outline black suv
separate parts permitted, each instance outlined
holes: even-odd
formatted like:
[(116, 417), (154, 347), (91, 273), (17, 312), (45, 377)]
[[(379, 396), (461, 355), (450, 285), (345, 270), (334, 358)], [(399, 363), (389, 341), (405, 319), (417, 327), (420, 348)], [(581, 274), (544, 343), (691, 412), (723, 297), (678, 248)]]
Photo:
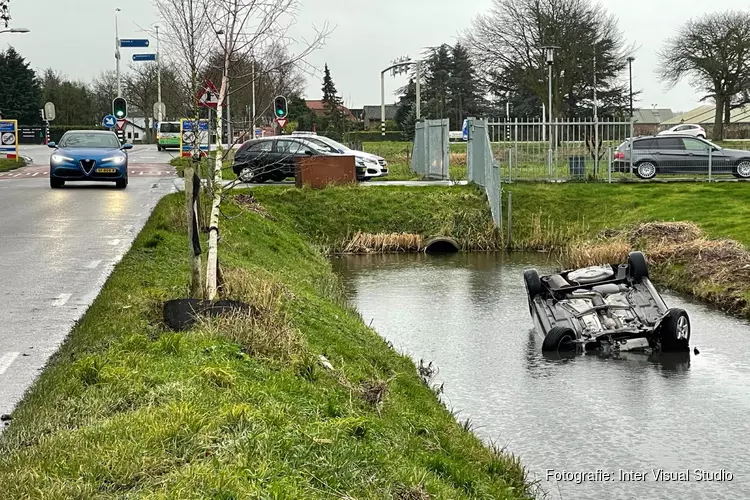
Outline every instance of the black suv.
[[(274, 136), (265, 138), (254, 139), (246, 142), (237, 150), (232, 167), (234, 173), (244, 182), (262, 183), (270, 180), (278, 182), (295, 175), (297, 158), (305, 156), (340, 156), (340, 155), (323, 150), (312, 142), (299, 138), (287, 136)], [(357, 180), (362, 181), (365, 176), (365, 167), (360, 160), (356, 160)]]
[[(632, 173), (642, 179), (653, 179), (658, 173), (669, 174), (708, 174), (710, 165), (713, 174), (731, 174), (740, 179), (750, 179), (750, 151), (728, 149), (722, 148), (704, 139), (686, 135), (669, 135), (665, 136), (646, 136), (633, 139)], [(631, 160), (630, 141), (626, 141), (619, 146), (615, 152), (613, 162), (613, 171), (631, 172)]]

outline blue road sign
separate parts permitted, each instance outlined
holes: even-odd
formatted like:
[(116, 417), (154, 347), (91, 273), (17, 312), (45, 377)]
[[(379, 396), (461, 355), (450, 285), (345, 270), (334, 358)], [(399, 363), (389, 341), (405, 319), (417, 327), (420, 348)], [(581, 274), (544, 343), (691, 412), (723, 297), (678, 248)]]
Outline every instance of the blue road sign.
[(133, 54), (132, 58), (134, 62), (135, 61), (156, 61), (156, 54)]
[(116, 124), (116, 118), (112, 115), (107, 115), (103, 118), (102, 125), (105, 127), (110, 128), (114, 128)]
[(465, 119), (463, 123), (462, 130), (462, 139), (467, 142), (468, 138), (469, 131), (468, 124), (468, 119)]
[(120, 39), (120, 47), (125, 48), (132, 48), (149, 47), (149, 40), (145, 39)]

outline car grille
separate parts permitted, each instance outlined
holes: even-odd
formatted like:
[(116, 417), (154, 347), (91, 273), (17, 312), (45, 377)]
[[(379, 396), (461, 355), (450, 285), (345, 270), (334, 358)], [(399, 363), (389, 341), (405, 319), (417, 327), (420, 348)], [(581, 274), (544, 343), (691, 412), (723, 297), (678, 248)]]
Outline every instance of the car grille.
[(90, 175), (94, 168), (96, 164), (97, 163), (93, 160), (80, 160), (79, 163), (85, 175)]

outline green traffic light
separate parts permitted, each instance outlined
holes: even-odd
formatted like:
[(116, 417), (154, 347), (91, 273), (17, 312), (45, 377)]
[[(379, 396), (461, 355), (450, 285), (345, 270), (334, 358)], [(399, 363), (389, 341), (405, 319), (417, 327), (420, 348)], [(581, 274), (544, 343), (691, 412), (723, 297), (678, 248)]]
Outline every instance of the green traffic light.
[(284, 113), (282, 109), (278, 109), (277, 112), (277, 114), (280, 116), (284, 114), (282, 113)]

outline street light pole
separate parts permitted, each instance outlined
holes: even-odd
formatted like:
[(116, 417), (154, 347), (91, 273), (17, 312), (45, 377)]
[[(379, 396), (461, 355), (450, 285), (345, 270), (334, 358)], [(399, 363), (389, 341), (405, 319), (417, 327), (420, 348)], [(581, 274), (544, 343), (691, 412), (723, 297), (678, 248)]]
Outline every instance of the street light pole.
[(630, 102), (630, 114), (631, 120), (634, 116), (633, 105), (633, 89), (632, 82), (633, 84), (632, 77), (632, 63), (635, 58), (631, 56), (627, 58), (629, 65), (629, 82), (630, 88), (629, 92)]
[(121, 60), (120, 51), (119, 26), (118, 19), (118, 13), (122, 10), (119, 8), (115, 8), (115, 14), (116, 36), (115, 34), (116, 50), (115, 54), (116, 62), (116, 67), (117, 89), (117, 97), (121, 97), (121, 89), (120, 66), (120, 58)]
[(549, 140), (548, 163), (549, 174), (551, 177), (553, 144), (553, 126), (552, 122), (553, 118), (552, 78), (552, 70), (554, 62), (554, 50), (560, 47), (550, 46), (545, 46), (541, 48), (545, 51), (545, 57), (548, 68), (548, 104), (549, 126)]
[(386, 134), (385, 111), (385, 83), (384, 85), (385, 78), (385, 74), (388, 70), (388, 69), (381, 71), (381, 134), (384, 138)]
[(8, 29), (0, 30), (0, 34), (5, 33), (26, 33), (30, 32), (30, 30), (25, 28), (12, 28)]
[(255, 61), (254, 56), (251, 61), (252, 75), (252, 130), (253, 138), (255, 138), (256, 124), (255, 120), (256, 114), (256, 95), (255, 72)]
[(421, 117), (421, 61), (417, 61), (416, 64), (416, 121), (420, 121)]

